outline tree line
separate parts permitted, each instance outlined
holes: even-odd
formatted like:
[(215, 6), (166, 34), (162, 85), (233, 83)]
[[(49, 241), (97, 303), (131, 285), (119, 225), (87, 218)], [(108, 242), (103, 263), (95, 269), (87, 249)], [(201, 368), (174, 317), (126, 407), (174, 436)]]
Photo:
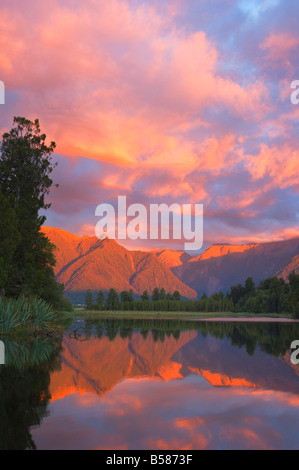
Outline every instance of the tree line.
[(100, 290), (97, 294), (95, 303), (93, 297), (93, 293), (90, 289), (86, 291), (85, 302), (85, 308), (88, 310), (126, 310), (124, 311), (133, 310), (161, 310), (165, 311), (167, 304), (170, 312), (176, 305), (181, 305), (183, 302), (178, 290), (171, 294), (166, 292), (164, 288), (159, 289), (155, 288), (150, 296), (147, 290), (145, 290), (139, 299), (134, 298), (133, 290), (123, 291), (119, 294), (116, 289), (111, 288), (108, 293), (106, 299), (104, 291)]
[(285, 355), (290, 349), (290, 338), (296, 338), (298, 335), (298, 325), (295, 323), (281, 323), (273, 322), (265, 323), (231, 322), (211, 322), (207, 321), (195, 322), (179, 319), (124, 318), (105, 318), (97, 319), (94, 317), (85, 319), (84, 327), (81, 333), (83, 338), (88, 339), (94, 334), (100, 339), (105, 336), (112, 342), (118, 335), (122, 338), (132, 339), (133, 335), (138, 330), (145, 340), (150, 333), (154, 342), (158, 341), (162, 342), (167, 338), (171, 337), (178, 341), (182, 332), (189, 331), (194, 331), (204, 338), (209, 335), (215, 338), (220, 339), (228, 338), (233, 346), (240, 348), (245, 346), (248, 354), (253, 355), (257, 346), (262, 351), (275, 356)]
[(295, 318), (299, 318), (299, 276), (293, 272), (289, 276), (287, 282), (283, 278), (272, 277), (262, 281), (256, 286), (252, 278), (248, 277), (244, 284), (239, 284), (232, 286), (226, 294), (221, 291), (208, 296), (204, 293), (201, 297), (195, 300), (182, 300), (179, 291), (167, 294), (164, 288), (159, 289), (155, 288), (151, 295), (145, 290), (139, 298), (134, 297), (133, 290), (123, 291), (119, 294), (114, 287), (110, 289), (106, 297), (104, 291), (100, 290), (97, 295), (94, 303), (93, 294), (91, 290), (86, 291), (85, 304), (85, 309), (90, 310), (154, 311), (175, 312), (230, 312), (239, 313), (243, 312), (252, 313), (276, 313), (280, 314), (287, 313), (291, 314)]

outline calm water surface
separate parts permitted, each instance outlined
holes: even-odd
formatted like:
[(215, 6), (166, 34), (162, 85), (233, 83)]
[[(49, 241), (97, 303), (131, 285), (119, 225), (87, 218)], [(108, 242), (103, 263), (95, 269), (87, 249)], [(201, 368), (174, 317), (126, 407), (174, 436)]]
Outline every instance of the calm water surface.
[(39, 339), (21, 344), (5, 340), (6, 365), (0, 367), (0, 449), (233, 449), (299, 449), (299, 365), (293, 365), (290, 359), (292, 341), (299, 338), (299, 324), (260, 323), (186, 322), (159, 320), (97, 320), (78, 321), (65, 331), (62, 340)]

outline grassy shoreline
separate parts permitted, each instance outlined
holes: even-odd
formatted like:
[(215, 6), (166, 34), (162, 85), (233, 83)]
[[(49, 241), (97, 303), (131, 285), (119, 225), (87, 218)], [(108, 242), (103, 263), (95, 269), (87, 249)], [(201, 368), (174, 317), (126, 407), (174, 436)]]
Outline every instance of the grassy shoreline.
[(177, 320), (181, 319), (188, 320), (213, 320), (217, 319), (221, 320), (236, 320), (241, 319), (256, 320), (265, 318), (280, 321), (299, 321), (293, 318), (288, 314), (264, 313), (258, 314), (242, 312), (243, 313), (227, 312), (175, 312), (141, 311), (106, 311), (88, 310), (77, 308), (70, 315), (75, 317), (79, 316), (99, 318), (113, 318), (115, 319), (120, 318), (143, 319), (172, 319)]
[(4, 332), (0, 330), (0, 337), (6, 337), (22, 339), (39, 336), (50, 336), (62, 335), (66, 324), (69, 324), (77, 318), (108, 319), (126, 319), (155, 320), (155, 319), (195, 321), (246, 321), (251, 322), (258, 321), (299, 322), (299, 320), (292, 318), (290, 314), (285, 314), (281, 315), (274, 313), (261, 314), (226, 312), (180, 312), (140, 311), (110, 311), (86, 310), (82, 308), (76, 308), (71, 312), (57, 312), (55, 320), (48, 323), (46, 327), (43, 325), (35, 326), (31, 324), (22, 323), (22, 324), (12, 328), (8, 331)]

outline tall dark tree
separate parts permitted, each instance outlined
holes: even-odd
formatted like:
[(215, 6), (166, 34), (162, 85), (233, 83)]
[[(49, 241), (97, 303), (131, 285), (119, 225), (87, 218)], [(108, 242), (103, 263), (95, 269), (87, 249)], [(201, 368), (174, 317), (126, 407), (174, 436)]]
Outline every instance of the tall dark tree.
[(114, 288), (111, 288), (109, 291), (105, 304), (105, 307), (109, 310), (118, 310), (119, 306), (119, 298), (117, 292)]
[(152, 293), (152, 301), (156, 301), (159, 300), (159, 290), (158, 288), (154, 288), (153, 292)]
[(55, 262), (53, 251), (54, 247), (46, 236), (40, 230), (46, 219), (44, 211), (51, 206), (45, 200), (53, 183), (50, 176), (55, 166), (52, 162), (51, 155), (55, 148), (55, 143), (46, 144), (46, 135), (41, 133), (39, 120), (31, 121), (22, 117), (14, 117), (13, 128), (7, 133), (3, 134), (0, 150), (0, 189), (3, 196), (7, 201), (7, 207), (14, 211), (15, 221), (15, 229), (19, 236), (14, 239), (16, 244), (4, 286), (7, 295), (16, 296), (23, 293), (40, 296), (53, 303), (61, 296), (63, 289), (55, 281), (53, 269)]
[(173, 294), (173, 300), (178, 301), (180, 301), (180, 295), (179, 291), (176, 290)]
[(235, 306), (244, 294), (245, 290), (245, 289), (240, 283), (236, 286), (231, 286), (230, 291), (230, 297), (234, 304)]
[(299, 275), (295, 274), (294, 270), (289, 276), (288, 278), (290, 287), (290, 307), (292, 312), (295, 317), (295, 318), (299, 318)]
[(134, 290), (130, 289), (128, 295), (128, 300), (129, 302), (133, 302), (134, 300), (134, 296), (133, 291)]
[(150, 298), (149, 297), (148, 291), (146, 289), (141, 296), (141, 300), (144, 301), (149, 301)]
[(17, 222), (15, 213), (10, 204), (7, 198), (4, 197), (0, 190), (0, 221), (1, 219), (0, 228), (0, 295), (5, 296), (5, 289), (8, 279), (9, 272), (12, 270), (12, 262), (14, 253), (19, 242), (20, 236), (17, 227)]
[(129, 297), (129, 295), (128, 291), (122, 291), (120, 294), (120, 298), (121, 302), (127, 302)]
[(161, 288), (159, 295), (159, 299), (161, 300), (165, 300), (166, 294), (165, 289), (163, 288)]
[(255, 289), (255, 285), (253, 280), (252, 277), (248, 277), (245, 282), (245, 294), (247, 294), (248, 295), (253, 293)]
[(88, 310), (92, 310), (93, 306), (93, 297), (92, 292), (89, 288), (86, 292), (85, 299), (85, 308)]
[(102, 309), (104, 301), (104, 292), (101, 290), (100, 290), (97, 295), (97, 301), (96, 303), (98, 308), (101, 309)]
[(129, 291), (122, 291), (120, 295), (121, 302), (133, 302), (134, 300), (133, 292), (131, 288)]

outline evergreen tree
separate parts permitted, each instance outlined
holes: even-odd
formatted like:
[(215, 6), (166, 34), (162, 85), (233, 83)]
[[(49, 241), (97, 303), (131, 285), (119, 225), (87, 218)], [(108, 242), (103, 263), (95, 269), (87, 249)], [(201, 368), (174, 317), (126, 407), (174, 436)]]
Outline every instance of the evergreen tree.
[(252, 277), (248, 277), (245, 282), (245, 294), (249, 295), (253, 293), (255, 289), (255, 285), (253, 280)]
[(97, 308), (102, 309), (104, 302), (104, 292), (101, 290), (100, 290), (97, 295), (97, 300), (96, 305), (97, 303)]
[(1, 219), (0, 228), (0, 295), (5, 296), (5, 288), (7, 284), (9, 272), (13, 269), (12, 260), (18, 244), (19, 243), (20, 235), (18, 231), (16, 217), (15, 213), (10, 204), (7, 198), (4, 197), (0, 190), (0, 221)]
[(290, 288), (290, 307), (293, 314), (295, 318), (299, 318), (299, 275), (296, 275), (294, 271), (288, 277)]
[(85, 306), (86, 310), (92, 310), (93, 306), (93, 298), (92, 291), (89, 289), (88, 289), (85, 296)]
[[(17, 296), (23, 293), (37, 295), (54, 304), (62, 300), (63, 286), (56, 284), (53, 268), (55, 261), (53, 253), (54, 247), (46, 236), (41, 232), (41, 228), (47, 218), (40, 213), (51, 207), (45, 200), (53, 183), (50, 176), (55, 166), (52, 162), (51, 155), (57, 145), (53, 142), (46, 146), (46, 135), (41, 133), (39, 122), (37, 119), (33, 122), (22, 117), (15, 117), (13, 122), (14, 126), (9, 132), (3, 134), (0, 151), (0, 189), (3, 196), (1, 205), (1, 215), (6, 212), (7, 219), (9, 211), (13, 211), (14, 231), (18, 235), (13, 238), (14, 247), (10, 254), (12, 256), (11, 261), (2, 261), (2, 265), (6, 265), (2, 279), (2, 287), (8, 296)], [(8, 243), (3, 238), (3, 233), (1, 233), (1, 243)]]
[(120, 299), (122, 303), (127, 302), (128, 300), (128, 292), (126, 291), (122, 291), (120, 294)]
[(159, 299), (161, 300), (165, 300), (166, 294), (165, 289), (163, 288), (161, 288), (159, 295)]
[(153, 292), (152, 293), (152, 301), (158, 301), (159, 299), (159, 290), (158, 288), (154, 288)]
[(244, 287), (240, 284), (236, 285), (238, 286), (232, 286), (230, 290), (230, 296), (235, 306), (244, 294)]
[(122, 303), (127, 302), (133, 302), (134, 300), (133, 292), (131, 288), (129, 291), (122, 291), (120, 295), (120, 298)]
[(173, 300), (178, 301), (180, 301), (180, 295), (179, 291), (176, 290), (173, 294)]
[(105, 303), (105, 307), (109, 310), (118, 310), (119, 308), (119, 300), (118, 295), (115, 289), (113, 288), (111, 288), (108, 294), (108, 295), (107, 299)]
[(141, 300), (144, 301), (149, 301), (149, 295), (146, 289), (141, 296)]
[(128, 295), (128, 300), (129, 302), (133, 302), (134, 300), (133, 290), (131, 289), (130, 288)]

